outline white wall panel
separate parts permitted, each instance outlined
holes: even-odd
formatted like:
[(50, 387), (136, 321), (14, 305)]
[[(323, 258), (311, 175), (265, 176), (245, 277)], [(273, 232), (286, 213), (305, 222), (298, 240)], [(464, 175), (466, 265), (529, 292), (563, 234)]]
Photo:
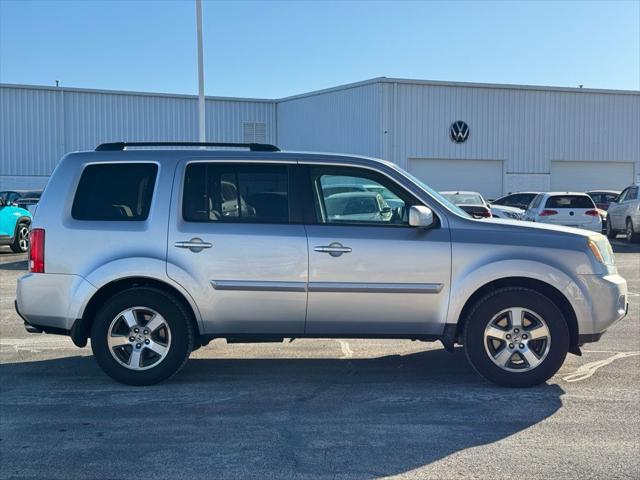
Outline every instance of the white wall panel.
[(381, 93), (381, 84), (370, 84), (362, 86), (324, 92), (281, 100), (277, 103), (278, 145), (282, 148), (290, 150), (302, 150), (349, 153), (379, 157), (381, 153), (382, 112)]
[[(92, 149), (100, 143), (114, 141), (197, 141), (197, 97), (184, 95), (142, 94), (126, 92), (112, 92), (74, 89), (1, 85), (0, 90), (0, 181), (5, 188), (10, 188), (18, 176), (30, 177), (30, 184), (38, 183), (31, 177), (42, 176), (45, 181), (63, 154), (70, 151)], [(275, 102), (261, 100), (206, 98), (207, 141), (240, 142), (243, 137), (243, 122), (265, 123), (266, 142), (275, 143), (276, 131)]]
[[(640, 164), (640, 94), (579, 92), (554, 89), (479, 87), (414, 84), (407, 82), (394, 83), (388, 80), (384, 85), (385, 110), (391, 138), (387, 143), (387, 151), (395, 162), (406, 168), (407, 158), (422, 157), (473, 159), (505, 159), (507, 173), (550, 173), (551, 159), (599, 161), (630, 161)], [(470, 137), (465, 143), (457, 144), (451, 141), (448, 134), (450, 124), (456, 120), (464, 120), (470, 126)]]

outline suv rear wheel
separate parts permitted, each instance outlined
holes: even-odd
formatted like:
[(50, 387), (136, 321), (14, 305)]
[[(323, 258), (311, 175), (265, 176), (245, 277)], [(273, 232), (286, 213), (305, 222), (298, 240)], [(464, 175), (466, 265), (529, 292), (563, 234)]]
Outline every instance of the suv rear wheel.
[(161, 290), (147, 287), (136, 287), (116, 294), (106, 301), (95, 317), (91, 331), (91, 344), (95, 359), (101, 368), (116, 381), (131, 385), (148, 385), (157, 383), (170, 377), (179, 371), (185, 364), (193, 348), (194, 342), (194, 333), (189, 316), (182, 305), (172, 296)]
[(501, 386), (516, 387), (530, 387), (544, 382), (553, 376), (562, 366), (569, 348), (569, 333), (566, 321), (562, 313), (550, 299), (536, 291), (528, 288), (514, 287), (499, 289), (482, 298), (476, 305), (468, 317), (463, 334), (463, 338), (467, 359), (476, 371), (489, 380)]
[(21, 222), (17, 226), (13, 242), (10, 246), (11, 250), (15, 253), (24, 253), (28, 251), (29, 247), (29, 224), (25, 222)]

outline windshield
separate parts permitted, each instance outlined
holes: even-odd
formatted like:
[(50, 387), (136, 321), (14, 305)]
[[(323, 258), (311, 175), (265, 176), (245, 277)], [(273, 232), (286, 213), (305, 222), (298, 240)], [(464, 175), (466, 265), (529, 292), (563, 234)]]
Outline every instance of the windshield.
[(411, 174), (403, 170), (398, 168), (403, 174), (414, 182), (421, 188), (442, 204), (459, 215), (465, 217), (472, 218), (472, 216), (450, 201), (439, 193)]

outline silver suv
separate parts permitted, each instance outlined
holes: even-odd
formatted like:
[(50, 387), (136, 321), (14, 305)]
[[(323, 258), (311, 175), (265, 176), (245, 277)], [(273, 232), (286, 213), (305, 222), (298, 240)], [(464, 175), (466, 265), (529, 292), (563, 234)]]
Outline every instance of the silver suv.
[(609, 238), (615, 238), (619, 232), (624, 232), (626, 239), (630, 242), (640, 242), (640, 184), (633, 184), (623, 190), (615, 201), (611, 202), (607, 211), (606, 231)]
[(70, 153), (61, 159), (43, 195), (33, 223), (29, 273), (18, 280), (16, 308), (28, 331), (66, 334), (81, 348), (90, 340), (95, 359), (107, 374), (123, 383), (139, 385), (160, 382), (180, 370), (192, 351), (219, 337), (231, 342), (281, 341), (285, 338), (381, 338), (441, 341), (447, 350), (463, 343), (469, 363), (487, 379), (505, 386), (531, 386), (546, 381), (560, 368), (568, 352), (579, 354), (582, 343), (597, 341), (606, 329), (627, 313), (627, 284), (618, 274), (609, 242), (603, 235), (570, 228), (491, 219), (476, 220), (394, 164), (381, 160), (345, 155), (280, 152), (276, 147), (262, 144), (205, 144), (228, 149), (139, 149), (149, 144), (103, 144), (93, 152)]

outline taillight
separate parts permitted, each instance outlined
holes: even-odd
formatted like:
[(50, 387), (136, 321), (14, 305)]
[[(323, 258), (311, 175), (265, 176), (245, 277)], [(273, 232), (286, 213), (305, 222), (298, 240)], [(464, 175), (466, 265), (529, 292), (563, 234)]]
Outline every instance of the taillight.
[(558, 213), (558, 212), (554, 210), (550, 210), (544, 209), (546, 210), (542, 210), (539, 214), (539, 216), (543, 217), (544, 216), (550, 216), (557, 215)]
[(36, 228), (31, 230), (30, 235), (29, 266), (31, 273), (44, 273), (45, 267), (44, 251), (45, 247), (45, 230)]
[(485, 218), (491, 218), (492, 216), (490, 210), (485, 210), (481, 212), (479, 212), (479, 216)]
[(585, 212), (586, 215), (593, 216), (599, 216), (599, 212), (596, 210), (589, 210)]

